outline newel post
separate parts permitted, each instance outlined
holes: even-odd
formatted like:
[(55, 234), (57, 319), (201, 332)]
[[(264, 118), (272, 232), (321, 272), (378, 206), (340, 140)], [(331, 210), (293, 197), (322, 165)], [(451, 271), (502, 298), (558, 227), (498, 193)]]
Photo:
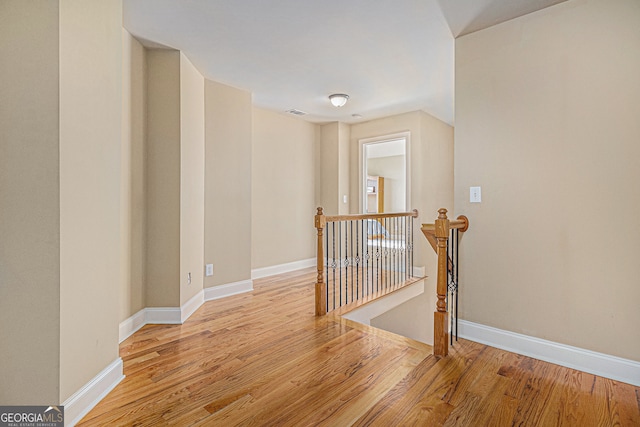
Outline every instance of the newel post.
[(449, 220), (446, 215), (447, 210), (443, 208), (439, 209), (439, 215), (435, 222), (435, 235), (437, 243), (437, 306), (434, 315), (434, 355), (437, 357), (444, 357), (448, 355), (448, 315), (445, 301), (447, 290), (447, 263), (448, 259), (447, 252), (447, 241), (449, 236), (450, 228)]
[(315, 217), (315, 226), (317, 230), (317, 281), (315, 285), (315, 312), (316, 316), (321, 316), (326, 315), (326, 285), (323, 274), (324, 272), (324, 243), (323, 236), (326, 223), (326, 217), (324, 216), (322, 207), (318, 207), (316, 216)]

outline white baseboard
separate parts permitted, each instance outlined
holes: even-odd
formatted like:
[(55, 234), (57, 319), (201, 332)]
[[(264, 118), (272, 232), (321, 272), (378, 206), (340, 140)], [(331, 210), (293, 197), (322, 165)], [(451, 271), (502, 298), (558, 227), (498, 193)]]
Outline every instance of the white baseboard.
[(135, 314), (119, 324), (119, 343), (123, 342), (126, 339), (141, 328), (146, 324), (146, 313), (144, 308)]
[(207, 288), (199, 292), (183, 305), (180, 307), (148, 307), (141, 310), (129, 318), (120, 323), (119, 328), (119, 343), (121, 343), (130, 336), (144, 326), (148, 324), (183, 324), (204, 302), (242, 293), (253, 290), (253, 283), (252, 279), (228, 284)]
[(122, 342), (144, 326), (148, 324), (183, 324), (182, 316), (183, 310), (177, 307), (149, 307), (141, 310), (129, 318), (120, 323), (119, 328), (119, 343), (123, 343)]
[(181, 315), (181, 311), (179, 307), (148, 307), (144, 309), (145, 311), (145, 324), (182, 324)]
[(311, 258), (288, 263), (267, 267), (252, 269), (251, 274), (251, 279), (257, 279), (270, 276), (316, 266), (316, 258)]
[(142, 309), (132, 316), (119, 324), (119, 341), (120, 343), (147, 324), (182, 324), (204, 303), (204, 292), (200, 291), (180, 308), (174, 307), (150, 307)]
[(117, 359), (70, 397), (61, 404), (64, 406), (65, 424), (66, 427), (72, 427), (84, 417), (101, 400), (124, 378), (123, 371), (123, 361), (119, 356)]
[(204, 290), (201, 290), (189, 300), (184, 304), (180, 307), (181, 315), (181, 323), (183, 323), (201, 306), (204, 302)]
[(607, 378), (631, 384), (635, 386), (640, 386), (640, 362), (630, 360), (567, 345), (507, 331), (459, 319), (459, 336), (466, 339), (552, 363)]
[(204, 301), (209, 301), (218, 299), (233, 295), (251, 291), (253, 290), (253, 280), (244, 280), (240, 281), (222, 285), (210, 287), (204, 289)]

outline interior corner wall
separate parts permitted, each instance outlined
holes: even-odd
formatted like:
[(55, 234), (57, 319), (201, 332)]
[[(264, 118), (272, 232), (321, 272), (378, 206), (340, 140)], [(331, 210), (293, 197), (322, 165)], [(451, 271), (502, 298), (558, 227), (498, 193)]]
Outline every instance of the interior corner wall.
[(57, 2), (30, 2), (1, 0), (0, 8), (0, 55), (3, 59), (0, 87), (0, 213), (0, 319), (0, 379), (0, 405), (47, 405), (59, 402), (60, 325), (60, 292), (59, 119), (59, 10)]
[(320, 126), (320, 176), (321, 184), (320, 207), (322, 207), (325, 215), (337, 215), (340, 211), (339, 195), (340, 187), (340, 122), (333, 122)]
[(322, 154), (322, 147), (321, 143), (322, 139), (322, 127), (319, 125), (314, 125), (314, 178), (315, 182), (314, 187), (314, 205), (316, 208), (322, 206), (322, 160), (321, 162)]
[(315, 142), (317, 125), (298, 119), (267, 110), (253, 107), (252, 165), (252, 246), (252, 269), (273, 266), (315, 257), (316, 242), (313, 218), (316, 212), (315, 199)]
[(124, 321), (145, 307), (145, 250), (146, 246), (145, 227), (145, 179), (146, 85), (146, 56), (144, 47), (124, 29), (122, 29), (123, 56), (123, 99), (122, 144), (121, 195), (121, 258), (120, 321)]
[(203, 290), (204, 264), (204, 211), (205, 149), (204, 78), (184, 54), (180, 52), (180, 306)]
[(157, 49), (146, 49), (147, 71), (147, 125), (145, 183), (146, 181), (146, 215), (145, 302), (147, 307), (178, 307), (180, 303), (180, 220), (181, 154), (180, 140), (181, 134), (180, 109), (180, 51)]
[(345, 123), (339, 122), (337, 132), (338, 130), (338, 177), (338, 214), (342, 215), (349, 214), (350, 184), (350, 125)]
[(205, 263), (213, 264), (213, 276), (205, 277), (205, 288), (220, 285), (239, 282), (251, 279), (251, 247), (252, 235), (251, 172), (252, 104), (251, 93), (205, 79)]
[[(424, 112), (419, 112), (421, 131), (420, 136), (421, 140), (418, 145), (411, 144), (412, 153), (411, 172), (412, 177), (411, 192), (419, 198), (416, 206), (420, 211), (425, 223), (433, 223), (438, 216), (438, 209), (443, 208), (448, 209), (448, 218), (453, 219), (463, 212), (457, 212), (454, 208), (454, 130), (452, 126)], [(429, 253), (435, 255), (431, 247), (424, 246)]]
[[(80, 0), (66, 0), (59, 3), (59, 36), (60, 84), (59, 88), (60, 158), (60, 386), (59, 401), (64, 401), (81, 388), (118, 358), (119, 295), (121, 235), (120, 206), (122, 91), (122, 1)], [(41, 346), (41, 353), (48, 356), (53, 350)]]
[[(640, 323), (638, 279), (640, 275), (640, 194), (638, 190), (640, 149), (640, 2), (633, 0), (593, 0), (566, 2), (460, 38), (456, 40), (456, 78), (455, 195), (456, 208), (470, 218), (470, 228), (461, 241), (461, 270), (460, 317), (473, 322), (640, 362), (640, 341), (637, 328)], [(482, 186), (482, 204), (469, 204), (469, 186)]]

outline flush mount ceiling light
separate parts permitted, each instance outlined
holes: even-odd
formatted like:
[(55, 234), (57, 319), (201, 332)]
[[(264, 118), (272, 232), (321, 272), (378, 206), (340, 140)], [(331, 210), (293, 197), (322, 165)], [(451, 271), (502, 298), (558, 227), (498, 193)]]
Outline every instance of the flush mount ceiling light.
[(349, 98), (349, 95), (345, 94), (333, 94), (329, 96), (329, 98), (333, 106), (338, 107), (340, 107), (344, 106)]

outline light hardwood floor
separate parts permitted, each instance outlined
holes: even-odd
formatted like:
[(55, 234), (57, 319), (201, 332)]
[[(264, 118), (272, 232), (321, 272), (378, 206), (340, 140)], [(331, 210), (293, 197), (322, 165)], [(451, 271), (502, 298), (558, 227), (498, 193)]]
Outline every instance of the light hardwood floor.
[(351, 426), (377, 425), (382, 426), (640, 426), (640, 388), (463, 340), (454, 345), (449, 357), (439, 360), (433, 357), (429, 346), (397, 335), (335, 317), (314, 318), (314, 270), (310, 269), (255, 281), (253, 292), (205, 303), (184, 325), (147, 325), (120, 345), (126, 378), (77, 425), (84, 426), (104, 425), (143, 426), (175, 425), (220, 426)]

